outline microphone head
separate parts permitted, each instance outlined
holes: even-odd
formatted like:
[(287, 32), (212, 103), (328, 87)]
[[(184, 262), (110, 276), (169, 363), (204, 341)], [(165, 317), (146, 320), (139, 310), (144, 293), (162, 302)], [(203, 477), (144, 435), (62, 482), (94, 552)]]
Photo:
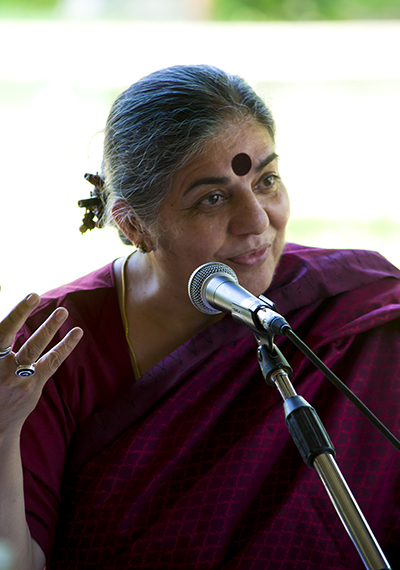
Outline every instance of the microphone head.
[(227, 276), (236, 283), (238, 283), (238, 279), (234, 271), (230, 267), (225, 264), (217, 262), (215, 263), (211, 262), (199, 266), (192, 274), (188, 283), (188, 294), (193, 305), (201, 312), (207, 314), (217, 314), (223, 312), (216, 309), (207, 302), (205, 294), (205, 286), (210, 278), (216, 275)]

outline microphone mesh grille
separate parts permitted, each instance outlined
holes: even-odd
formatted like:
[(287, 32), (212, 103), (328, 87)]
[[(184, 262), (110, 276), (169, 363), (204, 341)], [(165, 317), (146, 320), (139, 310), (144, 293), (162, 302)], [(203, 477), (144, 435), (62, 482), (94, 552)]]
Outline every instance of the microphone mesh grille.
[(205, 291), (203, 295), (203, 286), (208, 277), (216, 274), (227, 275), (231, 277), (237, 284), (239, 282), (235, 273), (230, 267), (225, 264), (216, 262), (218, 263), (207, 263), (197, 268), (192, 274), (189, 280), (188, 289), (189, 296), (194, 306), (201, 312), (207, 314), (217, 314), (222, 312), (209, 305), (205, 297)]

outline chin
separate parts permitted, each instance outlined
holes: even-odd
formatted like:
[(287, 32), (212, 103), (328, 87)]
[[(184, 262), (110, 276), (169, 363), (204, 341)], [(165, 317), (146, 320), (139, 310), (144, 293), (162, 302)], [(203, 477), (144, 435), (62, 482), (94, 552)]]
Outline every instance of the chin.
[(238, 280), (240, 285), (246, 289), (251, 293), (256, 296), (263, 294), (269, 287), (272, 281), (273, 275), (275, 273), (271, 270), (260, 275), (256, 275), (256, 270), (253, 270), (253, 274), (247, 275), (237, 273)]
[(282, 253), (284, 248), (284, 242), (277, 253), (270, 251), (268, 258), (263, 263), (251, 265), (247, 267), (243, 265), (232, 264), (232, 268), (237, 275), (240, 284), (254, 295), (258, 296), (266, 292), (271, 284)]

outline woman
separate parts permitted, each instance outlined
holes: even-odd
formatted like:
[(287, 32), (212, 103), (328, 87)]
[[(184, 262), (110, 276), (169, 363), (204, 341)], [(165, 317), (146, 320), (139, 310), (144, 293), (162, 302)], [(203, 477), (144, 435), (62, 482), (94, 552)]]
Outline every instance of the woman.
[[(378, 255), (365, 252), (324, 251), (285, 244), (285, 229), (289, 214), (288, 194), (279, 175), (272, 115), (255, 93), (240, 79), (208, 66), (178, 66), (154, 73), (133, 85), (115, 101), (106, 124), (103, 175), (89, 177), (96, 187), (90, 203), (99, 217), (98, 226), (110, 220), (138, 252), (43, 296), (30, 295), (0, 323), (1, 431), (1, 533), (14, 544), (17, 569), (66, 568), (278, 568), (363, 567), (314, 472), (304, 465), (283, 424), (281, 397), (261, 380), (253, 334), (227, 316), (200, 314), (187, 295), (190, 274), (202, 263), (218, 261), (231, 266), (243, 286), (257, 296), (266, 291), (300, 336), (379, 414), (391, 430), (398, 428), (399, 387), (391, 382), (400, 367), (400, 317), (399, 271)], [(275, 339), (295, 370), (293, 379), (300, 391), (318, 410), (338, 450), (346, 476), (394, 568), (400, 566), (396, 545), (400, 541), (398, 455), (285, 339)], [(90, 212), (84, 222), (90, 227)]]

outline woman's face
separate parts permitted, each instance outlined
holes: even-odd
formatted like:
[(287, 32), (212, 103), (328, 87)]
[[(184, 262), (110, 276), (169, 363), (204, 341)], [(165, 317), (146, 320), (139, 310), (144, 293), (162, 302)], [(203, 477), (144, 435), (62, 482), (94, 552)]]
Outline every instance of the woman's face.
[(207, 144), (203, 152), (191, 160), (176, 176), (171, 193), (163, 205), (160, 216), (161, 236), (153, 253), (155, 263), (177, 295), (183, 295), (192, 272), (199, 266), (208, 262), (222, 262), (231, 267), (237, 275), (240, 284), (257, 296), (264, 292), (270, 284), (285, 243), (285, 229), (289, 215), (289, 202), (286, 189), (279, 176), (277, 156), (270, 135), (266, 129), (253, 121), (231, 124)]

